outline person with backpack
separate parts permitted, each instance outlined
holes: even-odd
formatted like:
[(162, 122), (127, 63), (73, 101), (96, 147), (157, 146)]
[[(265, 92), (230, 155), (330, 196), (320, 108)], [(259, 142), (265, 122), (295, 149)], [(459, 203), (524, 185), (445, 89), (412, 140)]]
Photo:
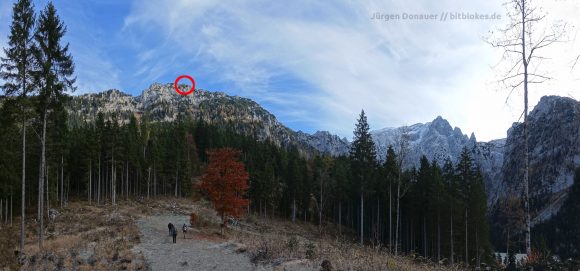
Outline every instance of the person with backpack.
[(173, 243), (176, 243), (177, 232), (175, 226), (171, 225), (171, 227), (170, 232), (173, 238)]
[(182, 230), (184, 235), (184, 239), (186, 239), (186, 233), (188, 229), (187, 225), (184, 223), (182, 227)]

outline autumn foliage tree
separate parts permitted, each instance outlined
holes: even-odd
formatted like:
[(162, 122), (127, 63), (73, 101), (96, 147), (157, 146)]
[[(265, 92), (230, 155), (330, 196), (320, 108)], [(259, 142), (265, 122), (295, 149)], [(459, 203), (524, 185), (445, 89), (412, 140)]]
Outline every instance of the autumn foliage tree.
[(223, 226), (226, 227), (226, 217), (231, 216), (238, 218), (242, 215), (250, 202), (245, 198), (245, 194), (249, 187), (248, 183), (249, 175), (245, 168), (244, 163), (239, 160), (240, 151), (230, 148), (223, 148), (215, 150), (208, 151), (208, 165), (206, 168), (200, 184), (200, 188), (208, 193), (214, 207), (222, 219)]

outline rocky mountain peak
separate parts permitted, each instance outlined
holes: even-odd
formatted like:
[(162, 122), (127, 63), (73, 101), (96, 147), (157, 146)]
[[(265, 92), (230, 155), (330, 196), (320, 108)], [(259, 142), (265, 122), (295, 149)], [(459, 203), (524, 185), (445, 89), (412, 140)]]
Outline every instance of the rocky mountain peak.
[(474, 133), (472, 132), (469, 139), (470, 142), (476, 143), (477, 141)]
[[(530, 113), (528, 119), (529, 132), (528, 136), (529, 144), (528, 149), (530, 165), (529, 179), (530, 183), (530, 195), (533, 203), (531, 207), (534, 213), (534, 223), (548, 219), (558, 210), (569, 188), (572, 184), (574, 169), (580, 165), (580, 102), (570, 98), (554, 96), (546, 96), (541, 98), (539, 102)], [(505, 145), (505, 157), (501, 171), (502, 175), (501, 180), (505, 189), (499, 190), (505, 193), (520, 194), (522, 190), (524, 152), (523, 127), (522, 123), (514, 123), (508, 131), (508, 135)]]
[(578, 106), (578, 101), (568, 97), (552, 96), (543, 96), (538, 103), (534, 109), (530, 112), (529, 117), (532, 118), (552, 117), (561, 113), (565, 113), (566, 112), (571, 115), (577, 114)]
[(430, 128), (435, 130), (440, 134), (445, 135), (449, 135), (453, 132), (453, 128), (452, 127), (447, 120), (442, 118), (441, 116), (437, 116), (430, 124), (429, 126)]

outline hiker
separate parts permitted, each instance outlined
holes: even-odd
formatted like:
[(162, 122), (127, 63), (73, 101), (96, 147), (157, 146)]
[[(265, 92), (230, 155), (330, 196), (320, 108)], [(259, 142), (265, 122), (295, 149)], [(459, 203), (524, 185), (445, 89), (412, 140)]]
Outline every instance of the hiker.
[(186, 224), (184, 223), (182, 227), (182, 230), (184, 235), (184, 239), (186, 239), (186, 233), (188, 228)]
[(173, 238), (173, 243), (176, 243), (177, 232), (175, 227), (172, 224), (171, 227), (170, 231)]
[(171, 229), (175, 226), (171, 223), (168, 224), (169, 236), (173, 235), (172, 234), (172, 232)]

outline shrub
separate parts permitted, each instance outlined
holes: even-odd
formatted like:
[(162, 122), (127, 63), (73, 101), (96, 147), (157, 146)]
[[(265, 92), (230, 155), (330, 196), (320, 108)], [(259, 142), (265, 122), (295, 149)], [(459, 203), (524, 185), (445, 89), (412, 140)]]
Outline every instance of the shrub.
[(306, 245), (306, 258), (312, 260), (314, 260), (316, 257), (316, 250), (315, 252), (316, 247), (314, 243), (310, 242), (309, 241)]
[(298, 239), (294, 236), (293, 236), (287, 240), (287, 246), (290, 251), (290, 252), (294, 252), (297, 249), (298, 245)]

